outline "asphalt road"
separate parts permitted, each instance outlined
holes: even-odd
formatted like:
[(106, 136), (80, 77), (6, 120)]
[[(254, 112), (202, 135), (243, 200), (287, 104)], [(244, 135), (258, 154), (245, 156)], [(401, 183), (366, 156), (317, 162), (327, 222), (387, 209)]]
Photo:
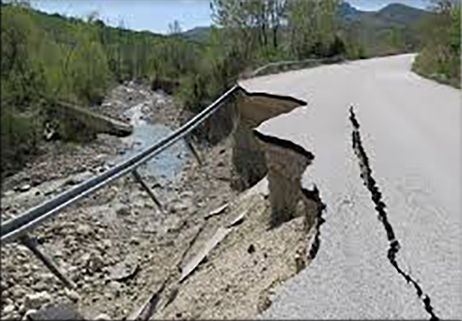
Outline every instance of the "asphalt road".
[[(461, 226), (459, 218), (460, 141), (459, 137), (461, 98), (460, 91), (420, 77), (410, 71), (414, 55), (401, 55), (320, 67), (251, 79), (240, 83), (248, 92), (266, 92), (290, 96), (307, 101), (308, 105), (266, 122), (259, 127), (262, 131), (298, 143), (315, 154), (315, 161), (304, 174), (303, 183), (315, 182), (328, 209), (324, 214), (326, 222), (322, 225), (320, 250), (311, 265), (278, 289), (271, 306), (261, 317), (281, 319), (366, 319), (430, 319), (429, 308), (440, 319), (461, 319)], [(403, 273), (416, 283), (407, 282), (405, 276), (399, 273), (387, 256), (390, 246), (384, 224), (380, 221), (369, 191), (360, 177), (359, 161), (352, 148), (352, 124), (349, 119), (349, 108), (353, 106), (359, 123), (362, 142), (388, 214), (388, 220), (401, 246), (395, 260)], [(423, 291), (420, 296), (415, 285)]]

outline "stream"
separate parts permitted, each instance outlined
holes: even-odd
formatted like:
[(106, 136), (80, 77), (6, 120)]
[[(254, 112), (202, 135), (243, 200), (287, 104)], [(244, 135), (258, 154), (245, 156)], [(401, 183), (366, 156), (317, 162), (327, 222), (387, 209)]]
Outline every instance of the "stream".
[[(119, 162), (126, 160), (138, 153), (148, 148), (157, 142), (174, 132), (168, 127), (162, 124), (150, 124), (145, 115), (146, 109), (150, 108), (144, 102), (131, 108), (124, 113), (124, 116), (128, 117), (133, 127), (133, 133), (121, 140), (129, 146), (120, 150), (120, 155), (117, 160)], [(173, 180), (181, 170), (184, 163), (189, 156), (189, 151), (184, 139), (166, 149), (138, 168), (139, 173), (144, 177), (155, 177), (158, 181)]]

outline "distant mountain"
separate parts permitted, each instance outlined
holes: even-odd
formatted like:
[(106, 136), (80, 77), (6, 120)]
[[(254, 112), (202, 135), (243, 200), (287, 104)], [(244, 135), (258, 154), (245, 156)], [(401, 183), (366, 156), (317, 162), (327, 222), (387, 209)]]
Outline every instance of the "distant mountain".
[[(406, 52), (416, 50), (419, 44), (419, 40), (415, 26), (424, 16), (432, 14), (430, 12), (398, 3), (394, 3), (390, 4), (378, 11), (363, 11), (356, 8), (346, 1), (339, 6), (338, 15), (342, 32), (359, 41), (364, 47), (367, 56), (373, 56), (392, 53), (396, 48), (390, 48), (389, 44), (392, 32), (399, 34), (395, 38), (405, 44), (399, 51)], [(197, 27), (184, 32), (180, 35), (189, 40), (202, 44), (206, 44), (210, 43), (210, 27)]]
[(348, 22), (362, 20), (381, 20), (375, 23), (375, 25), (379, 25), (390, 26), (390, 24), (397, 24), (403, 26), (408, 26), (417, 22), (424, 16), (430, 14), (428, 11), (412, 7), (399, 3), (394, 3), (390, 4), (378, 11), (362, 11), (357, 9), (347, 2), (343, 2), (340, 6), (338, 12), (340, 19), (344, 22)]
[(357, 9), (347, 2), (342, 2), (340, 6), (339, 5), (338, 15), (345, 21), (353, 21), (358, 20), (360, 16), (363, 12)]
[(408, 6), (399, 3), (395, 3), (389, 5), (378, 11), (377, 16), (381, 18), (392, 22), (397, 23), (404, 25), (408, 25), (413, 24), (417, 22), (424, 16), (429, 14), (428, 11)]
[(431, 14), (429, 11), (424, 10), (397, 3), (390, 4), (378, 11), (362, 11), (355, 8), (348, 2), (343, 2), (340, 7), (338, 13), (343, 32), (360, 42), (363, 46), (367, 56), (373, 56), (403, 52), (415, 51), (419, 45), (419, 38), (416, 26), (421, 19)]
[(204, 44), (206, 44), (210, 43), (210, 30), (211, 28), (207, 26), (208, 27), (202, 26), (204, 27), (196, 27), (192, 29), (186, 31), (181, 34), (181, 36), (188, 39), (189, 40)]

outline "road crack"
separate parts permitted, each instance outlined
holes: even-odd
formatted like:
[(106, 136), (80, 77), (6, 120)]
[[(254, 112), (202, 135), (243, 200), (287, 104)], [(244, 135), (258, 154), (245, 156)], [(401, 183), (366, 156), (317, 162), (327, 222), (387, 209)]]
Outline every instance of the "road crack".
[(424, 293), (421, 286), (410, 275), (410, 274), (403, 271), (398, 264), (396, 257), (401, 247), (399, 242), (395, 235), (393, 228), (387, 217), (386, 206), (382, 199), (382, 194), (379, 189), (375, 180), (372, 175), (372, 170), (366, 153), (362, 143), (359, 128), (361, 128), (354, 112), (353, 107), (350, 107), (350, 120), (353, 126), (352, 139), (353, 150), (358, 158), (361, 172), (361, 177), (365, 186), (367, 187), (371, 194), (371, 197), (375, 205), (375, 208), (378, 214), (378, 218), (382, 223), (386, 231), (389, 247), (387, 255), (388, 259), (397, 272), (404, 277), (408, 284), (412, 284), (415, 289), (418, 296), (424, 305), (426, 311), (430, 316), (430, 320), (439, 320), (433, 310), (430, 297)]
[(313, 190), (310, 190), (302, 187), (302, 193), (306, 199), (312, 200), (317, 203), (316, 210), (316, 232), (313, 243), (309, 251), (308, 257), (310, 261), (314, 260), (319, 250), (321, 241), (320, 236), (320, 226), (326, 221), (322, 216), (327, 206), (322, 202), (319, 191), (315, 184)]

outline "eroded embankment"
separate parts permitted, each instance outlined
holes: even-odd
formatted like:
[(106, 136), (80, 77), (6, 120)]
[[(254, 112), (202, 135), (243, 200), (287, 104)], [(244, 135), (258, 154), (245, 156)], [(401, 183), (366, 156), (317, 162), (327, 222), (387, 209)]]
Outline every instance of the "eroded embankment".
[[(201, 165), (191, 156), (182, 154), (178, 158), (183, 164), (175, 180), (161, 177), (143, 177), (163, 207), (161, 211), (149, 196), (131, 176), (118, 180), (89, 197), (65, 209), (54, 219), (46, 222), (30, 235), (40, 241), (40, 248), (51, 257), (77, 286), (73, 291), (68, 291), (52, 273), (23, 246), (17, 243), (4, 244), (1, 249), (1, 319), (22, 319), (50, 304), (71, 301), (85, 318), (91, 320), (102, 314), (108, 315), (107, 319), (122, 319), (143, 303), (144, 296), (158, 289), (172, 270), (176, 269), (181, 255), (203, 220), (203, 215), (233, 198), (236, 194), (229, 186), (231, 162), (231, 147), (228, 141), (211, 148), (196, 146), (202, 157)], [(57, 148), (42, 156), (27, 169), (11, 179), (11, 191), (2, 195), (1, 214), (3, 220), (13, 217), (114, 166), (124, 150), (130, 147), (119, 138), (106, 135), (99, 135), (95, 141), (84, 146), (75, 146), (75, 150), (62, 150), (60, 141), (49, 142)], [(138, 106), (143, 118), (150, 124), (162, 123), (173, 128), (178, 127), (180, 110), (171, 98), (162, 93), (153, 92), (141, 86), (122, 85), (115, 88), (101, 108), (103, 113), (113, 117)], [(126, 115), (130, 119), (135, 115)]]
[[(305, 168), (311, 164), (315, 157), (311, 152), (291, 141), (266, 134), (254, 129), (253, 133), (256, 139), (267, 144), (266, 160), (264, 168), (259, 174), (264, 176), (269, 170), (269, 179), (273, 178), (274, 182), (273, 186), (278, 188), (273, 188), (273, 199), (283, 207), (292, 207), (285, 210), (290, 213), (295, 211), (293, 198), (302, 200), (304, 205), (306, 230), (310, 229), (315, 224), (315, 234), (307, 258), (309, 262), (314, 259), (319, 250), (321, 241), (320, 234), (320, 227), (325, 221), (322, 216), (326, 207), (322, 201), (316, 185), (309, 189), (301, 187), (300, 180)], [(240, 116), (246, 125), (255, 128), (265, 121), (303, 106), (307, 106), (307, 102), (293, 97), (273, 94), (265, 92), (250, 92), (241, 86), (239, 86), (246, 100), (239, 106)]]
[[(204, 226), (192, 240), (186, 254), (182, 256), (184, 263), (181, 268), (180, 282), (176, 284), (175, 298), (167, 304), (161, 306), (153, 313), (153, 318), (160, 319), (182, 318), (207, 319), (247, 319), (256, 317), (271, 305), (270, 295), (274, 292), (274, 288), (301, 271), (315, 257), (320, 245), (319, 227), (323, 221), (321, 216), (325, 207), (316, 187), (308, 189), (301, 186), (301, 176), (314, 159), (313, 154), (296, 143), (260, 133), (250, 127), (277, 113), (276, 109), (287, 112), (293, 106), (287, 106), (289, 99), (259, 94), (241, 105), (240, 122), (237, 128), (241, 128), (234, 145), (245, 162), (249, 155), (257, 153), (261, 156), (260, 160), (266, 169), (259, 183), (240, 195), (230, 203), (209, 214)], [(251, 106), (255, 107), (256, 102), (261, 103), (271, 101), (273, 105), (252, 114), (248, 112)], [(245, 145), (236, 143), (244, 139), (250, 143)], [(294, 105), (299, 102), (292, 99), (289, 104)], [(265, 182), (264, 176), (267, 176), (267, 188)], [(277, 99), (281, 105), (277, 106)]]
[[(319, 236), (312, 227), (307, 234), (304, 217), (295, 217), (275, 228), (268, 229), (271, 205), (266, 194), (260, 191), (238, 195), (230, 188), (232, 161), (230, 146), (224, 142), (219, 146), (198, 149), (204, 162), (187, 161), (177, 182), (160, 181), (149, 178), (145, 179), (164, 205), (165, 213), (158, 211), (146, 194), (129, 178), (117, 182), (74, 207), (66, 209), (64, 213), (35, 232), (45, 248), (56, 254), (56, 260), (77, 284), (75, 291), (68, 291), (38, 262), (16, 243), (2, 249), (2, 306), (2, 317), (20, 319), (55, 302), (71, 301), (85, 318), (94, 319), (102, 315), (108, 318), (129, 318), (134, 315), (142, 318), (176, 319), (180, 318), (243, 319), (253, 318), (271, 304), (269, 297), (275, 286), (298, 273), (314, 256), (319, 248)], [(250, 126), (290, 111), (306, 103), (287, 97), (263, 94), (249, 94), (239, 116), (246, 116), (245, 131), (242, 126), (239, 138), (255, 140)], [(184, 268), (200, 254), (220, 228), (226, 228), (229, 233), (203, 257), (193, 272), (179, 283)], [(320, 215), (317, 190), (302, 191), (298, 177), (295, 182), (302, 200), (317, 211), (312, 216)], [(166, 117), (166, 110), (159, 98), (143, 107), (149, 117), (158, 120), (158, 116)], [(274, 147), (278, 154), (309, 154), (295, 145)], [(2, 203), (17, 206), (18, 192)], [(30, 200), (37, 190), (31, 189), (29, 194), (21, 193), (22, 198)], [(243, 164), (248, 164), (249, 150), (242, 150)], [(30, 204), (22, 202), (17, 210), (28, 208)], [(321, 220), (313, 221), (312, 226), (319, 226)], [(256, 106), (262, 107), (256, 114)]]
[(430, 297), (424, 292), (418, 282), (414, 279), (400, 267), (396, 259), (396, 257), (400, 249), (400, 244), (396, 236), (392, 226), (387, 217), (386, 206), (382, 199), (382, 194), (379, 189), (375, 180), (372, 175), (372, 170), (366, 153), (362, 143), (359, 128), (361, 128), (354, 112), (353, 107), (350, 107), (350, 120), (353, 126), (352, 139), (352, 143), (353, 149), (358, 159), (361, 172), (361, 177), (365, 186), (370, 191), (372, 200), (374, 202), (378, 217), (382, 223), (386, 232), (389, 245), (387, 256), (389, 261), (399, 274), (409, 283), (413, 285), (419, 298), (424, 305), (426, 311), (430, 316), (430, 320), (439, 320), (439, 319), (434, 312)]
[[(322, 200), (317, 186), (313, 183), (310, 188), (301, 187), (301, 178), (307, 167), (311, 165), (316, 156), (294, 142), (277, 137), (261, 133), (257, 130), (252, 131), (258, 139), (266, 144), (266, 160), (268, 164), (269, 172), (268, 178), (269, 178), (272, 206), (272, 215), (283, 216), (282, 217), (271, 218), (273, 223), (283, 222), (292, 219), (291, 215), (297, 214), (297, 202), (301, 201), (303, 205), (303, 214), (305, 218), (304, 224), (307, 232), (315, 225), (314, 229), (315, 233), (307, 257), (307, 261), (312, 261), (316, 256), (320, 247), (320, 227), (325, 221), (322, 216), (326, 206)], [(282, 210), (287, 213), (273, 213)]]
[(288, 113), (299, 107), (306, 105), (306, 102), (289, 96), (276, 95), (263, 92), (247, 92), (244, 88), (239, 86), (238, 96), (239, 96), (238, 105), (234, 112), (233, 118), (235, 119), (232, 134), (234, 143), (233, 152), (233, 170), (235, 174), (232, 184), (235, 189), (242, 191), (251, 187), (268, 174), (268, 169), (266, 165), (264, 148), (261, 148), (253, 131), (257, 127), (264, 122), (275, 117)]

